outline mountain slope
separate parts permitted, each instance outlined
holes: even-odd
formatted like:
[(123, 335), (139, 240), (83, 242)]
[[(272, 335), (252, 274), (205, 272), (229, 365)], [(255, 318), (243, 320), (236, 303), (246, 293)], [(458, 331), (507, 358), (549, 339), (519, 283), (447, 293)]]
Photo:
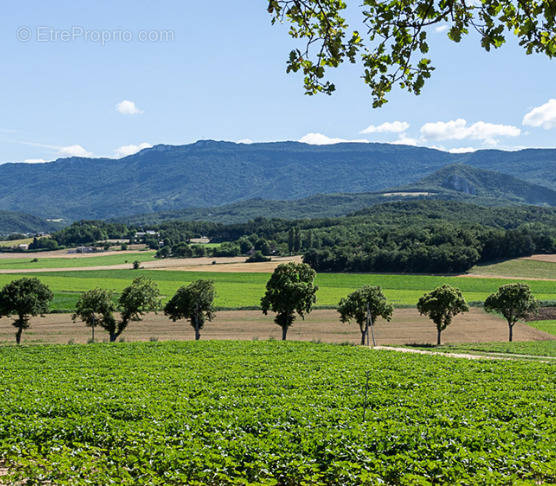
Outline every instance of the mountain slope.
[(211, 207), (256, 198), (287, 200), (298, 199), (317, 194), (371, 192), (413, 183), (447, 165), (461, 162), (484, 169), (503, 168), (505, 173), (556, 188), (556, 150), (529, 150), (518, 152), (487, 151), (470, 154), (451, 154), (427, 148), (381, 144), (344, 144), (317, 146), (288, 142), (245, 145), (226, 142), (201, 141), (191, 145), (177, 146), (160, 145), (118, 160), (73, 158), (59, 160), (46, 164), (0, 164), (0, 209), (23, 211), (43, 217), (92, 218), (106, 218), (190, 207)]
[(406, 187), (407, 190), (435, 191), (446, 194), (457, 193), (472, 197), (478, 202), (482, 201), (495, 200), (496, 204), (526, 204), (556, 206), (556, 191), (540, 185), (527, 182), (508, 175), (493, 171), (480, 169), (462, 164), (455, 164), (447, 166), (415, 183)]
[(53, 231), (60, 228), (60, 224), (48, 222), (38, 217), (22, 213), (5, 211), (0, 211), (0, 235), (6, 235), (12, 233), (36, 233)]
[(296, 200), (265, 200), (260, 198), (209, 208), (190, 208), (139, 215), (115, 219), (128, 224), (143, 225), (155, 224), (170, 220), (195, 221), (206, 221), (222, 223), (240, 223), (260, 217), (271, 217), (283, 219), (323, 218), (343, 216), (368, 207), (394, 201), (437, 200), (466, 202), (487, 206), (539, 205), (556, 207), (556, 191), (537, 185), (529, 183), (507, 175), (475, 168), (461, 164), (454, 164), (441, 169), (411, 185), (386, 191), (372, 193), (340, 194), (320, 194)]

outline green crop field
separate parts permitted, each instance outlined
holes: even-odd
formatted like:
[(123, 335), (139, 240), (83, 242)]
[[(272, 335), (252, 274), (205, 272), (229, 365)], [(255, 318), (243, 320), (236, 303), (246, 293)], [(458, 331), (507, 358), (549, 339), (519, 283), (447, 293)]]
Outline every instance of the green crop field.
[(455, 353), (497, 353), (526, 355), (556, 357), (556, 340), (549, 340), (547, 341), (513, 342), (511, 343), (507, 342), (460, 344), (435, 346), (433, 351), (439, 351)]
[[(182, 484), (349, 485), (376, 484), (548, 484), (556, 481), (555, 367), (549, 363), (521, 361), (469, 361), (437, 356), (406, 355), (347, 346), (304, 343), (214, 341), (193, 343), (146, 343), (138, 344), (8, 347), (0, 348), (2, 379), (0, 386), (0, 465), (9, 476), (0, 477), (0, 483), (76, 485), (97, 484)], [(365, 371), (369, 371), (369, 394), (365, 401)]]
[[(8, 274), (0, 275), (0, 286), (24, 276), (36, 276), (49, 286), (55, 294), (51, 310), (62, 311), (72, 311), (79, 293), (98, 286), (120, 292), (138, 275), (148, 276), (157, 282), (165, 299), (171, 297), (178, 287), (198, 279), (214, 279), (217, 293), (216, 306), (230, 308), (254, 307), (258, 306), (270, 274), (262, 273), (223, 273), (191, 272), (156, 270), (91, 270), (28, 274)], [(513, 281), (506, 279), (404, 275), (348, 274), (319, 274), (316, 281), (319, 286), (317, 306), (335, 306), (340, 299), (355, 289), (367, 284), (382, 286), (387, 297), (399, 306), (413, 306), (423, 293), (445, 283), (459, 287), (469, 302), (479, 302), (501, 285)], [(539, 300), (556, 300), (556, 284), (548, 281), (532, 281), (528, 283)]]
[(480, 275), (489, 275), (515, 277), (535, 278), (556, 279), (556, 263), (550, 262), (522, 259), (515, 259), (494, 264), (474, 266), (468, 273)]
[[(0, 270), (5, 270), (59, 268), (69, 268), (117, 265), (127, 263), (131, 266), (134, 261), (146, 262), (154, 260), (155, 252), (149, 251), (150, 252), (127, 253), (95, 256), (87, 257), (41, 258), (40, 253), (35, 253), (30, 256), (23, 258), (0, 258)], [(34, 262), (34, 259), (39, 260)]]

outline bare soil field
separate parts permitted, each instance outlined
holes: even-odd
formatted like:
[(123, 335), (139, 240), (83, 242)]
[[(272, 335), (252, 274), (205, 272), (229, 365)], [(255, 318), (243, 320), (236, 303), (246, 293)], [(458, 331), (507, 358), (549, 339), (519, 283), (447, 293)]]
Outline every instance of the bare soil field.
[(542, 307), (539, 309), (537, 314), (533, 314), (526, 320), (531, 321), (548, 320), (552, 320), (556, 319), (556, 307), (552, 306), (548, 307)]
[[(281, 329), (273, 321), (273, 315), (265, 316), (259, 311), (220, 311), (213, 322), (208, 322), (200, 334), (203, 340), (224, 340), (281, 339)], [(428, 319), (419, 315), (415, 309), (396, 309), (391, 323), (380, 320), (375, 327), (377, 345), (434, 344), (436, 339), (436, 331), (433, 323)], [(314, 310), (305, 321), (297, 320), (288, 332), (288, 340), (314, 341), (359, 344), (360, 334), (357, 324), (341, 324), (336, 310)], [(456, 317), (450, 327), (443, 334), (443, 343), (468, 343), (506, 341), (508, 333), (506, 322), (477, 308), (472, 308), (469, 313)], [(65, 344), (72, 340), (76, 343), (86, 343), (92, 331), (79, 321), (74, 323), (70, 314), (52, 314), (32, 319), (31, 328), (23, 333), (23, 343), (58, 343)], [(188, 321), (172, 322), (161, 313), (148, 315), (144, 321), (131, 323), (122, 336), (127, 341), (147, 341), (152, 338), (160, 340), (193, 340), (193, 330)], [(523, 324), (518, 324), (514, 329), (514, 340), (521, 341), (552, 340), (556, 337)], [(0, 321), (0, 343), (13, 344), (15, 331), (9, 319), (3, 317)], [(97, 341), (107, 340), (107, 332), (97, 328), (96, 333)]]
[[(273, 257), (271, 262), (245, 263), (246, 257), (236, 257), (227, 259), (203, 258), (176, 260), (172, 264), (165, 267), (158, 267), (172, 270), (189, 271), (220, 272), (235, 272), (258, 273), (271, 273), (279, 264), (291, 262), (302, 263), (302, 256), (289, 256), (287, 257)], [(150, 264), (159, 262), (146, 262)], [(216, 260), (216, 264), (211, 263)], [(145, 268), (151, 268), (147, 267), (145, 263)], [(185, 261), (187, 263), (180, 263)]]

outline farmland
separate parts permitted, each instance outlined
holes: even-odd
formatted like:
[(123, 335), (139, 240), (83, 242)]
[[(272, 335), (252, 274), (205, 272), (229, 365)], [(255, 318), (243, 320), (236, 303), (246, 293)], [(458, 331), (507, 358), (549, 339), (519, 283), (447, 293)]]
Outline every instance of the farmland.
[(505, 277), (543, 279), (551, 279), (556, 280), (556, 262), (552, 261), (546, 261), (530, 258), (519, 258), (498, 263), (485, 265), (478, 265), (472, 268), (469, 273), (477, 275), (491, 275), (501, 277)]
[(43, 258), (41, 253), (35, 253), (23, 258), (0, 258), (0, 270), (13, 270), (73, 268), (78, 267), (82, 268), (102, 266), (120, 265), (125, 263), (131, 265), (133, 261), (145, 262), (154, 260), (154, 252), (120, 252), (107, 255), (91, 256), (75, 256), (66, 255), (57, 258), (53, 257)]
[(10, 240), (0, 240), (0, 248), (3, 247), (9, 248), (14, 247), (16, 247), (20, 245), (30, 244), (33, 240), (32, 238), (22, 238), (24, 239)]
[(543, 320), (539, 321), (534, 321), (528, 322), (528, 325), (536, 328), (543, 331), (556, 336), (556, 320)]
[[(281, 338), (281, 329), (273, 321), (274, 315), (264, 316), (260, 310), (230, 310), (217, 312), (214, 320), (206, 324), (201, 333), (201, 340), (261, 340)], [(338, 311), (331, 309), (316, 309), (303, 320), (297, 320), (288, 332), (288, 340), (359, 344), (361, 337), (359, 327), (355, 324), (340, 323)], [(430, 344), (435, 342), (436, 332), (434, 325), (427, 317), (420, 316), (416, 308), (402, 308), (394, 311), (391, 323), (380, 319), (375, 323), (374, 332), (378, 345)], [(506, 322), (495, 315), (486, 313), (480, 308), (474, 307), (467, 313), (457, 316), (443, 335), (443, 343), (472, 343), (496, 341), (506, 341), (508, 332)], [(46, 344), (87, 343), (91, 336), (91, 330), (80, 321), (74, 322), (71, 315), (58, 313), (32, 318), (30, 328), (23, 333), (23, 344)], [(195, 337), (190, 323), (186, 321), (173, 322), (160, 312), (147, 314), (141, 322), (132, 322), (120, 338), (127, 342), (157, 340), (163, 341), (176, 340), (191, 340)], [(514, 340), (519, 341), (540, 341), (550, 339), (550, 335), (520, 322), (514, 330)], [(9, 318), (1, 318), (0, 323), (0, 344), (14, 345), (14, 329)], [(108, 334), (98, 327), (95, 336), (97, 342), (108, 340)], [(556, 346), (556, 340), (551, 344)]]
[(453, 353), (485, 353), (526, 355), (535, 356), (552, 357), (556, 358), (556, 340), (547, 340), (543, 341), (523, 342), (501, 342), (483, 343), (461, 344), (446, 345), (435, 347), (434, 351), (443, 351)]
[[(0, 275), (0, 287), (21, 276), (36, 276), (53, 290), (55, 296), (51, 310), (60, 311), (72, 311), (80, 292), (96, 287), (110, 288), (118, 294), (138, 275), (144, 275), (151, 278), (159, 284), (162, 293), (165, 298), (171, 297), (178, 287), (196, 280), (209, 278), (214, 280), (217, 293), (216, 306), (223, 308), (241, 308), (258, 307), (269, 274), (264, 273), (222, 272), (190, 272), (163, 270), (92, 270), (43, 273), (7, 274)], [(364, 285), (380, 285), (384, 290), (386, 295), (396, 306), (414, 306), (420, 296), (425, 292), (445, 283), (458, 287), (463, 291), (468, 302), (479, 302), (501, 285), (513, 281), (509, 279), (431, 276), (415, 275), (339, 274), (318, 274), (316, 282), (319, 287), (317, 306), (336, 306), (339, 300), (351, 291)], [(533, 281), (528, 282), (538, 300), (549, 301), (556, 300), (556, 285), (551, 281)]]
[[(211, 342), (189, 343), (153, 343), (80, 346), (3, 347), (0, 360), (3, 376), (0, 398), (0, 455), (3, 459), (3, 482), (25, 479), (28, 483), (79, 484), (312, 484), (374, 484), (380, 482), (403, 484), (446, 483), (456, 484), (549, 483), (556, 480), (554, 430), (554, 366), (533, 362), (455, 360), (451, 358), (408, 355), (326, 344), (263, 342)], [(369, 372), (369, 394), (365, 408), (364, 390), (365, 371)]]

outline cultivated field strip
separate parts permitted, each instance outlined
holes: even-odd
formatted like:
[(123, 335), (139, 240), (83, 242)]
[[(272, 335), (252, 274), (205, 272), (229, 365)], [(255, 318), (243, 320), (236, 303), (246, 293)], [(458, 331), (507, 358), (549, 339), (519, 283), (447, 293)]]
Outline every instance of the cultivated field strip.
[[(486, 360), (460, 360), (439, 356), (422, 356), (326, 344), (230, 341), (226, 342), (114, 344), (116, 345), (5, 347), (1, 349), (2, 389), (0, 395), (0, 461), (8, 484), (22, 479), (31, 484), (161, 484), (308, 484), (319, 485), (404, 484), (550, 484), (556, 480), (553, 464), (556, 459), (554, 400), (556, 395), (555, 366), (539, 362)], [(367, 398), (365, 394), (365, 371), (369, 377)]]
[[(270, 274), (264, 273), (241, 273), (225, 272), (221, 273), (189, 272), (162, 270), (112, 270), (90, 271), (44, 273), (0, 276), (0, 286), (23, 276), (36, 276), (53, 290), (55, 298), (52, 304), (52, 310), (71, 312), (74, 308), (79, 293), (95, 287), (109, 288), (118, 294), (138, 275), (145, 275), (157, 282), (165, 299), (170, 298), (180, 286), (190, 283), (195, 280), (208, 278), (214, 281), (217, 294), (215, 304), (222, 308), (241, 308), (258, 307)], [(468, 302), (481, 302), (501, 285), (516, 281), (509, 279), (456, 277), (413, 275), (351, 274), (317, 274), (316, 284), (319, 286), (317, 306), (335, 307), (341, 298), (363, 285), (378, 285), (382, 287), (386, 296), (397, 306), (414, 306), (420, 296), (438, 286), (447, 283), (461, 289)], [(556, 301), (556, 283), (549, 281), (530, 281), (529, 284), (536, 298), (542, 301)]]

